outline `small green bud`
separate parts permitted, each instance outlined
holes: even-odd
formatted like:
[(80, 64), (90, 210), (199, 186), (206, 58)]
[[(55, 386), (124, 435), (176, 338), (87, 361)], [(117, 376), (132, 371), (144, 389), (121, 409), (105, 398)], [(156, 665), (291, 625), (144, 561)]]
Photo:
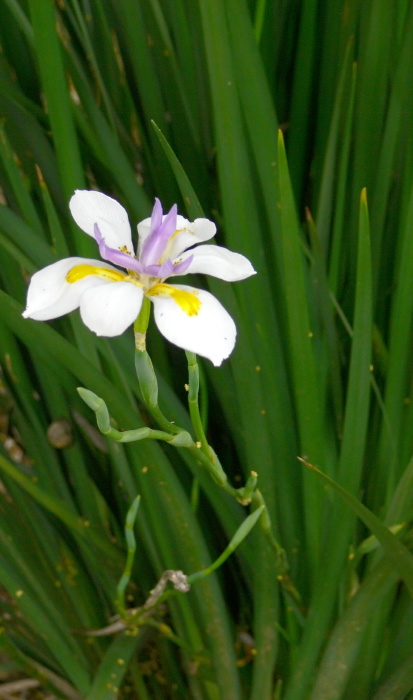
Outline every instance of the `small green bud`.
[(82, 399), (93, 411), (97, 411), (102, 405), (104, 403), (103, 400), (91, 391), (86, 389), (82, 387), (78, 387), (77, 390), (79, 394)]
[(252, 496), (256, 488), (257, 483), (258, 475), (255, 471), (251, 471), (250, 475), (247, 481), (245, 486), (237, 490), (239, 502), (243, 505), (247, 505), (251, 502)]
[(158, 403), (158, 387), (157, 380), (151, 359), (146, 350), (143, 351), (135, 350), (135, 366), (142, 396), (146, 404), (150, 407), (157, 407)]
[(189, 447), (193, 445), (193, 440), (190, 434), (186, 431), (181, 431), (174, 436), (171, 440), (168, 440), (168, 443), (176, 447)]

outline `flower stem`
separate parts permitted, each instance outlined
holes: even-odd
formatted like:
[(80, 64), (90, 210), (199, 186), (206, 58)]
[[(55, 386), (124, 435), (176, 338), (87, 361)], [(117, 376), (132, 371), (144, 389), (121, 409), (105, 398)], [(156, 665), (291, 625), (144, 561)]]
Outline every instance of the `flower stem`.
[(117, 587), (117, 596), (116, 603), (119, 613), (122, 618), (126, 618), (126, 611), (125, 592), (130, 579), (136, 550), (136, 542), (134, 532), (134, 526), (140, 502), (140, 494), (134, 500), (128, 511), (125, 526), (125, 535), (127, 546), (127, 558), (124, 571)]
[[(253, 512), (259, 509), (260, 524), (275, 554), (278, 578), (284, 589), (299, 607), (301, 603), (299, 594), (288, 575), (288, 563), (283, 549), (276, 540), (263, 495), (256, 487), (258, 475), (253, 470), (242, 488), (234, 488), (228, 481), (227, 476), (217, 456), (207, 440), (199, 408), (199, 370), (196, 355), (187, 351), (189, 379), (188, 388), (188, 402), (190, 415), (195, 435), (196, 443), (187, 431), (168, 420), (163, 414), (158, 405), (158, 384), (152, 362), (146, 350), (145, 340), (150, 310), (150, 302), (149, 307), (142, 310), (135, 324), (135, 339), (138, 335), (135, 356), (135, 365), (143, 400), (151, 414), (162, 430), (154, 430), (148, 427), (120, 432), (112, 426), (108, 410), (104, 401), (90, 391), (82, 388), (77, 389), (83, 400), (95, 411), (98, 425), (102, 433), (119, 442), (130, 442), (147, 438), (162, 440), (176, 447), (185, 447), (201, 464), (220, 487), (244, 506), (251, 504)], [(123, 602), (120, 596), (120, 607)]]
[(201, 444), (201, 448), (205, 455), (211, 460), (212, 458), (211, 449), (207, 441), (201, 417), (199, 405), (199, 367), (197, 361), (197, 357), (193, 352), (186, 351), (186, 354), (188, 362), (188, 373), (189, 377), (188, 384), (188, 403), (191, 420), (197, 441)]
[(186, 351), (189, 377), (188, 384), (188, 403), (191, 421), (193, 426), (197, 442), (196, 447), (206, 459), (201, 459), (214, 479), (219, 485), (225, 488), (230, 488), (227, 482), (227, 477), (217, 456), (209, 444), (206, 437), (201, 417), (199, 405), (199, 368), (196, 355), (192, 352)]
[(146, 349), (146, 333), (150, 318), (151, 306), (149, 299), (145, 296), (142, 305), (140, 313), (134, 324), (135, 344), (135, 367), (143, 400), (154, 418), (163, 429), (169, 433), (175, 435), (181, 431), (164, 416), (158, 405), (158, 385), (156, 376), (151, 359)]
[(146, 351), (146, 332), (148, 327), (150, 316), (151, 309), (151, 305), (149, 299), (144, 295), (141, 309), (139, 314), (134, 324), (135, 346), (138, 351)]
[(135, 352), (135, 367), (143, 400), (151, 414), (162, 429), (173, 435), (180, 433), (182, 429), (170, 422), (164, 415), (158, 405), (158, 385), (156, 376), (151, 359), (145, 348), (142, 351), (137, 348)]

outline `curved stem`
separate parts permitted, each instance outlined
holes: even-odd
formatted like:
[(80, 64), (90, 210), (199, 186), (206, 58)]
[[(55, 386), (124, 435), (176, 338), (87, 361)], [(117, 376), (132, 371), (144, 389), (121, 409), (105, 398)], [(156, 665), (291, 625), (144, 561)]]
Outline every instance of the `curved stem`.
[[(197, 441), (195, 442), (189, 433), (179, 426), (170, 422), (162, 413), (158, 405), (158, 385), (153, 365), (144, 345), (135, 351), (135, 364), (142, 395), (148, 409), (162, 430), (154, 430), (148, 427), (121, 432), (113, 428), (108, 410), (104, 401), (87, 389), (77, 389), (83, 399), (95, 412), (99, 429), (104, 434), (119, 442), (130, 442), (147, 438), (163, 440), (176, 447), (186, 447), (208, 472), (215, 482), (227, 493), (244, 506), (251, 504), (253, 510), (260, 510), (259, 520), (263, 531), (275, 555), (279, 582), (297, 605), (301, 605), (300, 595), (288, 576), (288, 564), (284, 550), (276, 540), (263, 495), (256, 487), (258, 475), (252, 471), (245, 485), (240, 488), (234, 488), (228, 481), (227, 476), (217, 456), (207, 440), (201, 418), (199, 407), (199, 369), (195, 353), (187, 352), (189, 374), (188, 397), (190, 415)], [(146, 312), (135, 322), (135, 328), (144, 338), (149, 317)]]
[(208, 458), (211, 459), (211, 449), (209, 445), (205, 434), (200, 412), (199, 403), (199, 368), (196, 354), (186, 351), (186, 354), (188, 362), (188, 372), (189, 376), (188, 383), (188, 403), (191, 420), (195, 433), (197, 441), (201, 444), (201, 449)]

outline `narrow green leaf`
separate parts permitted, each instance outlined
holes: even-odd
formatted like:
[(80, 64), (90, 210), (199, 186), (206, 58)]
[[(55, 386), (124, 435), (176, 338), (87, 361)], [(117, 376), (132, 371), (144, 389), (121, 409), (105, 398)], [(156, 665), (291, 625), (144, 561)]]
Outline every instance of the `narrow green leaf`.
[(205, 577), (220, 567), (245, 539), (252, 529), (261, 515), (265, 507), (262, 505), (250, 514), (242, 523), (221, 555), (207, 568), (199, 572), (197, 572), (188, 576), (188, 581), (191, 585), (196, 581)]
[(153, 120), (152, 125), (171, 166), (186, 206), (189, 216), (193, 219), (204, 216), (203, 210), (201, 205), (188, 177), (170, 145), (163, 134)]
[[(394, 480), (400, 469), (400, 456), (401, 448), (406, 436), (401, 434), (403, 427), (404, 399), (408, 393), (407, 386), (411, 363), (411, 351), (410, 332), (412, 327), (413, 311), (413, 277), (411, 273), (413, 266), (413, 238), (411, 234), (413, 223), (413, 188), (410, 184), (410, 190), (407, 213), (399, 232), (396, 268), (397, 282), (392, 299), (390, 317), (388, 367), (384, 397), (385, 413), (389, 421), (383, 420), (379, 454), (380, 464), (383, 468), (377, 488), (377, 501), (382, 504), (386, 491), (391, 493), (394, 487)], [(394, 445), (397, 451), (395, 455)]]
[(371, 700), (406, 700), (406, 698), (411, 698), (411, 693), (413, 689), (413, 654), (411, 654), (400, 666), (385, 683), (381, 685)]
[(413, 597), (413, 556), (407, 548), (373, 513), (350, 493), (336, 482), (329, 478), (318, 469), (304, 460), (302, 460), (310, 469), (316, 473), (319, 478), (331, 487), (364, 523), (378, 539), (387, 555), (391, 558), (396, 568), (399, 575), (405, 583), (412, 597)]
[(6, 206), (0, 206), (0, 230), (6, 234), (13, 244), (17, 245), (26, 256), (35, 263), (37, 268), (43, 267), (55, 261), (55, 257), (46, 242), (39, 238), (25, 221)]
[[(284, 146), (283, 136), (280, 130), (279, 135), (278, 163), (281, 217), (286, 303), (289, 339), (289, 353), (294, 386), (294, 391), (300, 440), (300, 451), (306, 455), (313, 455), (316, 463), (324, 462), (323, 430), (319, 392), (319, 384), (316, 367), (313, 335), (308, 306), (308, 298), (302, 246)], [(321, 492), (317, 493), (307, 479), (305, 483), (305, 497), (306, 529), (311, 556), (315, 562), (319, 555), (321, 521), (318, 517), (321, 505)]]
[(47, 494), (0, 454), (0, 470), (17, 483), (40, 504), (65, 524), (69, 529), (82, 538), (84, 538), (99, 547), (100, 550), (110, 554), (111, 558), (116, 561), (120, 559), (118, 551), (110, 544), (109, 540), (103, 538), (88, 527), (88, 524), (77, 515), (69, 510), (63, 502), (61, 502)]
[(123, 679), (128, 669), (129, 664), (138, 646), (141, 642), (140, 635), (132, 636), (122, 634), (114, 639), (100, 664), (89, 691), (84, 700), (115, 700), (119, 698), (119, 694)]
[(353, 62), (350, 84), (344, 104), (344, 112), (340, 152), (337, 159), (337, 180), (334, 207), (332, 214), (332, 229), (329, 274), (331, 290), (336, 295), (341, 288), (342, 279), (345, 273), (346, 249), (347, 240), (346, 233), (349, 223), (347, 192), (348, 177), (351, 170), (351, 158), (350, 158), (352, 139), (353, 118), (356, 88), (357, 72), (357, 65)]
[[(2, 566), (2, 583), (18, 603), (24, 617), (32, 621), (34, 626), (38, 631), (40, 635), (45, 637), (46, 645), (50, 645), (53, 656), (78, 690), (83, 693), (87, 692), (90, 685), (85, 655), (81, 654), (72, 637), (63, 636), (58, 624), (54, 624), (53, 618), (57, 619), (60, 614), (49, 599), (49, 605), (42, 600), (43, 596), (40, 579), (31, 580), (31, 575), (26, 570), (26, 582), (33, 582), (34, 592), (29, 584), (25, 587), (21, 576), (17, 575), (9, 564)], [(4, 536), (1, 532), (0, 539), (4, 540)], [(24, 562), (22, 565), (24, 573)]]
[(317, 2), (303, 2), (298, 17), (298, 33), (296, 47), (297, 52), (296, 65), (293, 77), (292, 92), (290, 108), (291, 112), (291, 121), (288, 148), (291, 171), (291, 177), (298, 204), (300, 207), (305, 179), (305, 169), (309, 155), (310, 144), (309, 139), (309, 132), (306, 126), (306, 121), (310, 112), (313, 98), (312, 91), (313, 82), (315, 78), (315, 61), (317, 42), (317, 31), (318, 21)]
[(40, 4), (34, 0), (30, 0), (31, 17), (34, 34), (34, 42), (37, 49), (36, 53), (42, 78), (43, 87), (47, 103), (49, 116), (64, 190), (67, 200), (72, 195), (75, 189), (84, 187), (84, 174), (72, 114), (71, 104), (69, 99), (58, 34), (56, 30), (56, 20), (54, 6), (51, 0), (43, 0)]
[(341, 122), (346, 104), (348, 90), (351, 79), (351, 63), (353, 48), (353, 40), (349, 40), (347, 47), (340, 74), (331, 122), (322, 171), (322, 177), (316, 217), (317, 229), (324, 256), (326, 256), (330, 243), (329, 238), (335, 201), (334, 194), (339, 148), (342, 141), (342, 127)]
[(386, 515), (386, 524), (391, 525), (406, 520), (410, 519), (412, 511), (413, 503), (413, 456), (407, 465), (405, 470), (395, 490)]
[[(357, 493), (362, 473), (369, 407), (370, 385), (370, 363), (372, 332), (372, 294), (370, 236), (366, 194), (364, 189), (360, 199), (356, 296), (354, 315), (354, 326), (342, 443), (338, 469), (341, 480), (351, 492)], [(323, 552), (329, 552), (329, 565), (327, 569), (319, 566), (315, 580), (315, 594), (310, 607), (302, 641), (298, 651), (299, 657), (286, 697), (291, 700), (301, 697), (302, 690), (309, 682), (330, 621), (342, 578), (342, 569), (346, 559), (354, 521), (342, 504), (332, 509), (330, 504), (325, 524), (327, 529), (323, 548)]]
[(362, 190), (360, 204), (359, 234), (356, 293), (353, 326), (353, 336), (343, 435), (338, 474), (339, 479), (350, 491), (355, 492), (359, 485), (363, 463), (369, 409), (372, 331), (372, 286), (370, 232), (366, 190)]
[(366, 631), (373, 618), (375, 611), (383, 605), (383, 600), (397, 580), (397, 574), (392, 560), (384, 557), (369, 573), (339, 618), (330, 634), (317, 676), (311, 696), (311, 700), (339, 700), (343, 697), (343, 693), (364, 640)]
[(14, 155), (9, 144), (5, 130), (1, 127), (0, 132), (0, 159), (5, 167), (7, 178), (23, 217), (35, 230), (41, 231), (41, 224), (35, 207), (22, 176), (22, 172), (18, 166)]

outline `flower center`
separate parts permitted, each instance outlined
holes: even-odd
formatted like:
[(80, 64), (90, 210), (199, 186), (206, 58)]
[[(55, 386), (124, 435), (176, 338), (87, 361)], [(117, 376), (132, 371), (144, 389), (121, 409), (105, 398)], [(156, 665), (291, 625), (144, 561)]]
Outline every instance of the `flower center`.
[(143, 289), (146, 295), (150, 297), (157, 296), (170, 296), (188, 316), (196, 316), (201, 306), (197, 290), (189, 291), (179, 289), (171, 285), (161, 282), (153, 283), (154, 279), (144, 274), (140, 280), (138, 275), (132, 271), (128, 271), (129, 275), (114, 269), (104, 268), (86, 264), (81, 264), (73, 267), (66, 275), (66, 280), (69, 284), (73, 284), (82, 280), (89, 276), (93, 275), (105, 280), (116, 282), (129, 282)]

